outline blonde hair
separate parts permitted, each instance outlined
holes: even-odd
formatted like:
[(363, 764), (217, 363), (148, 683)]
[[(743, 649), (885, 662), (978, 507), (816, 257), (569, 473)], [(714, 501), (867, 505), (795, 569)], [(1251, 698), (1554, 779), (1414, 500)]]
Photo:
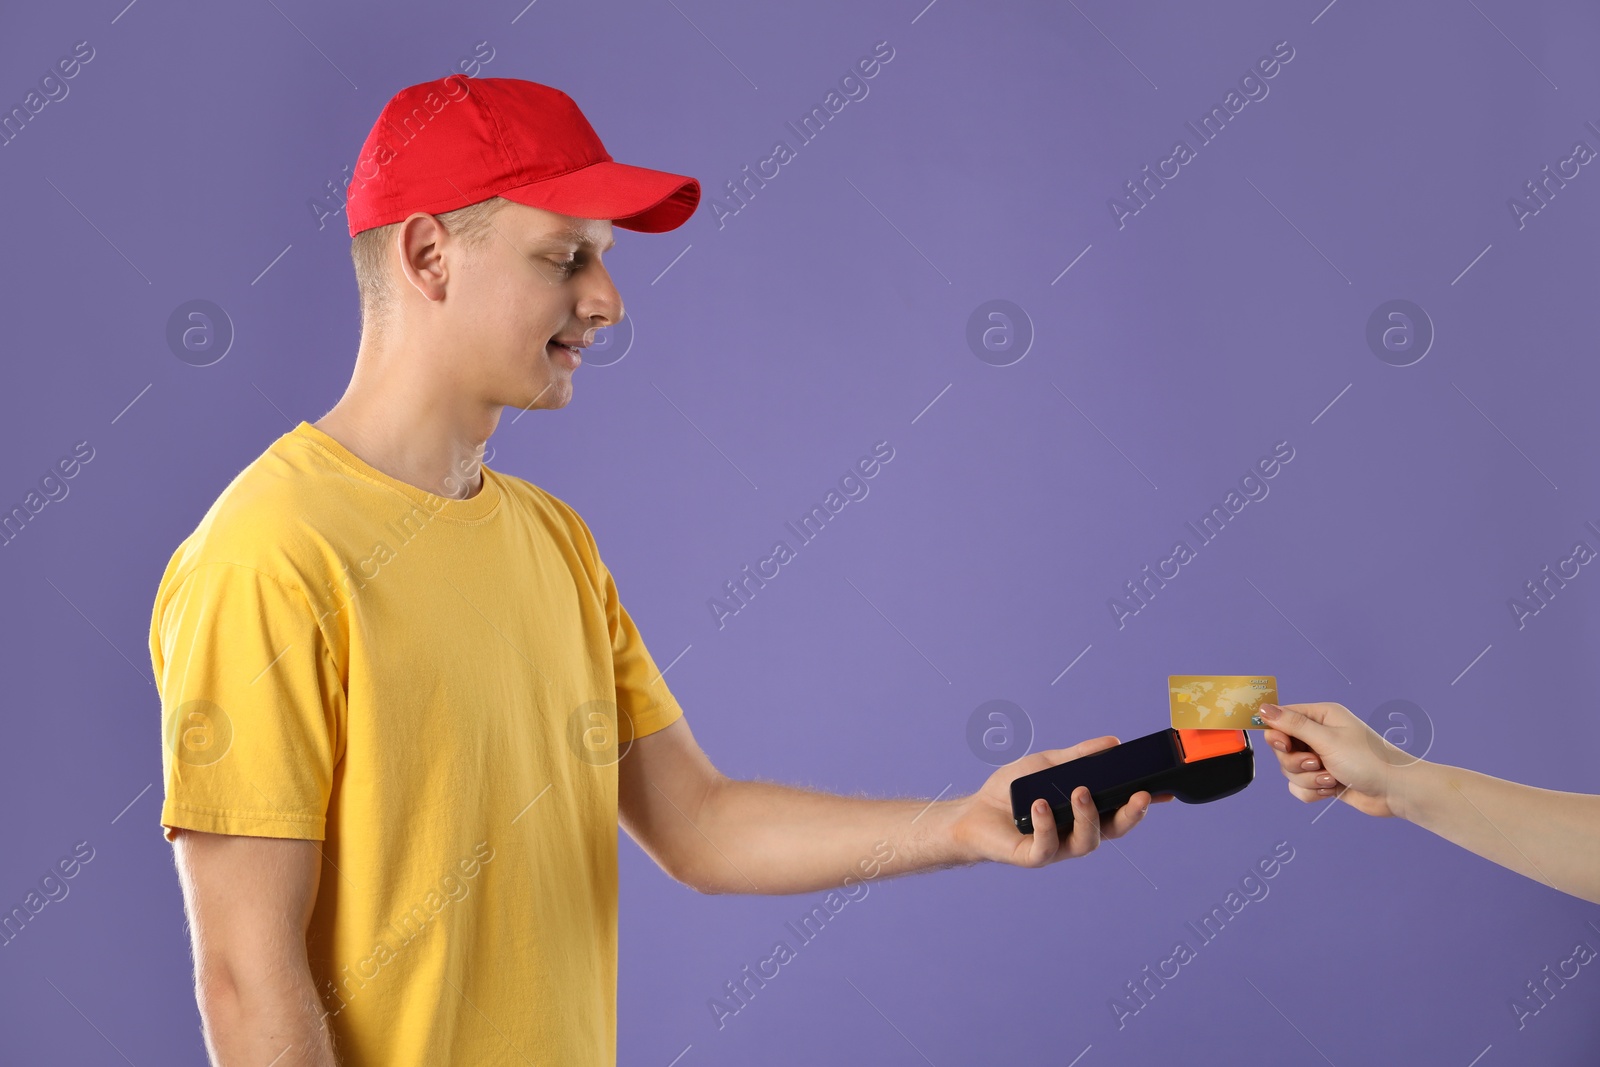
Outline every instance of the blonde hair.
[[(358, 289), (362, 337), (380, 337), (395, 305), (395, 293), (390, 280), (388, 264), (394, 232), (401, 223), (397, 222), (364, 230), (351, 239), (351, 255)], [(491, 217), (509, 202), (496, 196), (483, 201), (434, 216), (448, 232), (469, 249), (478, 248), (491, 233)]]

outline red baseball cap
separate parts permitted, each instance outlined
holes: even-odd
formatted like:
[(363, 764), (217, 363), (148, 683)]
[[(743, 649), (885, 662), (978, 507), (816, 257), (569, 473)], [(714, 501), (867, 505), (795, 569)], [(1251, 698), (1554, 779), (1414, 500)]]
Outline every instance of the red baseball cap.
[(615, 162), (575, 102), (564, 92), (539, 83), (512, 78), (471, 78), (459, 73), (402, 89), (385, 105), (362, 148), (347, 191), (346, 207), (350, 234), (403, 220), (416, 211), (440, 214), (496, 197), (574, 217), (611, 220), (615, 226), (635, 231), (662, 232), (676, 228), (689, 218), (700, 200), (700, 186), (695, 178)]

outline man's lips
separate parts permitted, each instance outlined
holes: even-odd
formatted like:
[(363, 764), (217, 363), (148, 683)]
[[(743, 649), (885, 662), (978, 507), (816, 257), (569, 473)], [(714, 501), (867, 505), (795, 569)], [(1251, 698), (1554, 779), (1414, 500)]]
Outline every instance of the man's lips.
[(552, 339), (547, 345), (547, 349), (554, 351), (571, 363), (574, 369), (582, 363), (581, 349), (588, 347), (588, 342), (580, 338), (574, 341)]

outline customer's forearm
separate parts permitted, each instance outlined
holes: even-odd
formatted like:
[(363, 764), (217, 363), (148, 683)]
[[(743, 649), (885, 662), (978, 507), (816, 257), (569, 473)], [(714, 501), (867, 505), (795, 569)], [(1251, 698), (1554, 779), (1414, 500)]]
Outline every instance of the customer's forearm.
[(726, 780), (708, 792), (695, 820), (707, 847), (697, 850), (696, 869), (685, 878), (701, 892), (783, 894), (839, 887), (848, 880), (865, 881), (973, 862), (955, 843), (948, 829), (963, 800), (873, 799), (809, 791), (765, 782)]
[(1444, 838), (1494, 862), (1571, 895), (1600, 904), (1600, 796), (1540, 789), (1453, 766), (1422, 762), (1398, 772), (1391, 802), (1398, 814)]
[(338, 1067), (322, 1007), (308, 971), (302, 975), (275, 981), (262, 980), (236, 985), (222, 981), (202, 985), (199, 998), (208, 1050), (215, 1067)]

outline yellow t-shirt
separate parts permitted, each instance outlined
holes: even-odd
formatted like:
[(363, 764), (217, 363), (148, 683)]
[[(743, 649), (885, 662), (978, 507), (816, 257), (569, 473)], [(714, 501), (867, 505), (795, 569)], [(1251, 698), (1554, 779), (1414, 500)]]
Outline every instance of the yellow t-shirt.
[(217, 833), (317, 840), (325, 860), (307, 941), (310, 964), (344, 1067), (398, 1067), (510, 1063), (611, 1066), (615, 1061), (617, 901), (617, 764), (631, 739), (663, 728), (683, 715), (628, 615), (585, 523), (568, 505), (526, 481), (484, 467), (481, 491), (464, 500), (433, 495), (374, 469), (313, 425), (302, 421), (239, 473), (173, 555), (158, 586), (149, 649), (162, 700), (165, 838), (177, 827)]

